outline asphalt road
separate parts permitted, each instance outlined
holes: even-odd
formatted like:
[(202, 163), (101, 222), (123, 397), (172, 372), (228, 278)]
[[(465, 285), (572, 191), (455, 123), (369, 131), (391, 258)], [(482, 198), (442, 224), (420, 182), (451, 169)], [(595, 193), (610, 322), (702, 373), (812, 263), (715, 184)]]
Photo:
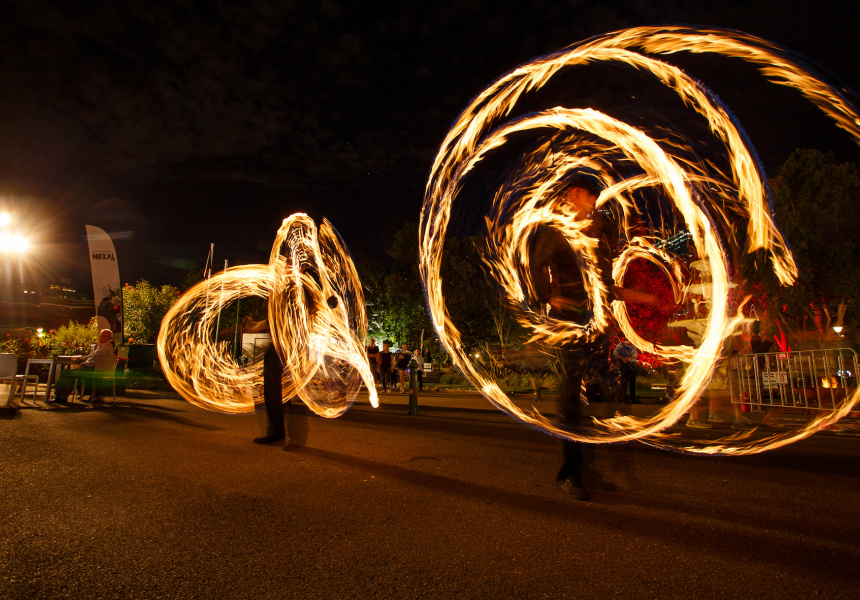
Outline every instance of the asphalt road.
[(420, 416), (407, 416), (399, 405), (376, 410), (360, 405), (335, 421), (306, 415), (293, 418), (293, 432), (303, 448), (261, 447), (249, 441), (261, 433), (264, 415), (230, 416), (200, 410), (180, 400), (122, 399), (115, 408), (23, 409), (0, 418), (0, 599), (72, 598), (257, 598), (476, 598), (858, 598), (860, 438), (823, 435), (778, 451), (745, 458), (688, 457), (631, 444), (595, 448), (588, 482), (594, 491), (592, 503), (570, 500), (556, 488), (557, 442), (493, 412), (424, 407)]

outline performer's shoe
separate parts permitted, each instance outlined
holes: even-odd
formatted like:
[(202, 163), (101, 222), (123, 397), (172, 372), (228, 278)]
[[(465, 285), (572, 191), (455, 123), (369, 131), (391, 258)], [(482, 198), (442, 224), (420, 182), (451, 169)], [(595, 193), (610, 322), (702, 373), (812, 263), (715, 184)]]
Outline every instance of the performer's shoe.
[(568, 477), (563, 480), (557, 481), (560, 488), (564, 493), (580, 501), (589, 501), (591, 497), (589, 492), (578, 479)]
[(50, 404), (68, 404), (68, 403), (67, 399), (54, 397), (54, 398), (48, 400), (47, 403)]
[(285, 436), (284, 432), (279, 434), (272, 434), (257, 438), (253, 439), (253, 443), (264, 445), (271, 444), (278, 442), (282, 442), (285, 440)]

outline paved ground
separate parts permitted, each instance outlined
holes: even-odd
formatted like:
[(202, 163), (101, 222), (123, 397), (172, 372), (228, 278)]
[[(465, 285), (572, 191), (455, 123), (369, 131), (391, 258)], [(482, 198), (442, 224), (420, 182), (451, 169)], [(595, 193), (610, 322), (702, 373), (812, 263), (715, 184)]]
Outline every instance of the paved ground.
[(293, 414), (293, 433), (303, 448), (259, 447), (249, 441), (261, 431), (264, 415), (230, 416), (206, 412), (177, 399), (123, 398), (112, 408), (23, 409), (5, 413), (0, 421), (0, 491), (5, 509), (0, 524), (0, 598), (662, 598), (857, 598), (860, 438), (823, 435), (764, 455), (729, 459), (688, 457), (630, 444), (595, 448), (590, 483), (595, 488), (593, 503), (574, 502), (560, 494), (553, 481), (558, 456), (555, 441), (488, 410), (478, 397), (425, 395), (420, 416), (406, 416), (404, 406), (391, 403), (377, 411), (360, 402), (341, 420)]

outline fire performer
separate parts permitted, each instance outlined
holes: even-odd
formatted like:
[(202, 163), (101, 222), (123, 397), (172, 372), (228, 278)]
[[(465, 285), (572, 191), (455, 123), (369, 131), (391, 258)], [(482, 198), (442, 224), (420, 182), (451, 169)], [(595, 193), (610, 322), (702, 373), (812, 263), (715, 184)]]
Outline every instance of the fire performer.
[[(550, 227), (545, 227), (539, 230), (530, 253), (530, 275), (541, 308), (549, 306), (548, 316), (585, 325), (591, 318), (588, 297), (576, 253), (562, 233)], [(575, 211), (578, 219), (591, 221), (582, 230), (583, 234), (598, 240), (596, 251), (599, 269), (609, 296), (608, 301), (618, 299), (627, 302), (654, 303), (654, 297), (649, 294), (616, 286), (611, 277), (612, 246), (603, 231), (603, 215), (595, 210), (600, 188), (590, 177), (581, 174), (573, 177), (564, 193), (564, 199)], [(581, 427), (581, 386), (584, 373), (590, 372), (601, 360), (606, 361), (609, 335), (601, 333), (589, 341), (564, 344), (562, 351), (565, 376), (559, 398), (560, 415), (565, 428), (576, 429)], [(562, 440), (562, 463), (556, 479), (563, 492), (579, 500), (590, 501), (590, 494), (582, 480), (582, 443)]]
[[(265, 436), (255, 438), (253, 442), (259, 444), (268, 444), (280, 442), (285, 440), (285, 434), (282, 391), (282, 381), (283, 367), (274, 345), (270, 344), (265, 352), (263, 361), (263, 377), (264, 381), (263, 390), (264, 402), (267, 415), (267, 430)], [(244, 333), (270, 332), (269, 321), (265, 319), (261, 321), (249, 321), (243, 329)]]
[[(284, 441), (286, 437), (282, 391), (282, 379), (284, 367), (274, 345), (272, 343), (265, 352), (263, 362), (263, 387), (264, 403), (267, 415), (267, 429), (265, 435), (254, 439), (254, 443), (266, 445)], [(290, 406), (290, 442), (287, 448), (303, 446), (307, 435), (306, 425), (299, 423), (296, 415), (299, 408), (290, 400), (286, 401)], [(271, 331), (268, 319), (258, 321), (247, 320), (242, 332), (248, 333)], [(314, 304), (312, 295), (306, 294), (306, 300), (312, 322), (316, 317), (319, 308)], [(301, 266), (301, 272), (309, 275), (319, 287), (319, 275), (313, 267)], [(337, 296), (330, 296), (326, 301), (329, 307), (334, 309), (338, 304)]]

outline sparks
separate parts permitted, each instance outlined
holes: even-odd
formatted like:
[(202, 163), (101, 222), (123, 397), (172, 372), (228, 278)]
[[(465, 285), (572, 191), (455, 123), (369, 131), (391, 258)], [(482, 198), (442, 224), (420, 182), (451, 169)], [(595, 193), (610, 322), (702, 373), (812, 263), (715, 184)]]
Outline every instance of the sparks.
[[(770, 254), (772, 270), (784, 286), (793, 284), (798, 274), (790, 249), (773, 221), (762, 172), (741, 126), (712, 92), (673, 65), (633, 50), (638, 48), (652, 55), (684, 51), (717, 53), (753, 62), (770, 81), (797, 89), (859, 141), (860, 124), (854, 99), (833, 85), (793, 52), (745, 33), (672, 27), (641, 27), (603, 35), (540, 58), (509, 73), (478, 96), (454, 123), (437, 154), (426, 189), (420, 224), (421, 272), (432, 320), (441, 341), (457, 366), (493, 405), (526, 424), (569, 440), (602, 443), (639, 439), (661, 447), (701, 453), (746, 454), (775, 448), (808, 436), (844, 416), (857, 401), (857, 392), (795, 431), (753, 441), (747, 433), (701, 443), (688, 443), (660, 433), (687, 413), (710, 381), (727, 339), (736, 332), (743, 315), (729, 311), (729, 272), (725, 248), (735, 246), (742, 236), (746, 253), (764, 249)], [(518, 320), (531, 334), (531, 341), (554, 345), (592, 339), (609, 328), (611, 317), (637, 349), (682, 362), (687, 367), (673, 400), (651, 418), (624, 416), (596, 421), (586, 432), (561, 429), (537, 411), (522, 411), (463, 350), (461, 335), (446, 309), (441, 276), (442, 257), (452, 209), (465, 178), (489, 152), (506, 144), (514, 133), (535, 129), (551, 131), (555, 140), (526, 153), (493, 198), (486, 220), (486, 244), (482, 255), (491, 279), (499, 286)], [(633, 329), (623, 301), (608, 302), (595, 257), (597, 241), (586, 236), (588, 217), (576, 213), (559, 200), (567, 174), (587, 171), (604, 186), (596, 207), (610, 207), (622, 217), (624, 247), (612, 266), (613, 279), (621, 281), (631, 260), (644, 258), (663, 268), (679, 302), (686, 287), (678, 260), (655, 246), (656, 234), (635, 233), (630, 224), (646, 222), (632, 196), (647, 187), (668, 200), (689, 236), (696, 253), (710, 273), (710, 310), (699, 347), (659, 345), (644, 339)], [(731, 172), (723, 173), (709, 161), (690, 157), (689, 146), (676, 132), (669, 132), (658, 141), (638, 129), (590, 108), (554, 108), (503, 123), (521, 97), (542, 87), (562, 68), (602, 61), (621, 62), (650, 75), (679, 95), (685, 104), (707, 119), (716, 142), (724, 149)], [(543, 317), (533, 306), (528, 260), (530, 240), (541, 225), (561, 231), (578, 256), (592, 317), (585, 325)], [(732, 224), (745, 221), (745, 235), (738, 237)], [(636, 164), (636, 174), (618, 166)]]
[(268, 265), (249, 265), (230, 268), (193, 287), (181, 297), (164, 318), (157, 341), (159, 357), (168, 381), (189, 402), (206, 409), (235, 414), (253, 411), (262, 382), (262, 359), (241, 367), (230, 355), (227, 343), (215, 343), (217, 315), (223, 307), (241, 297), (254, 296), (268, 299), (268, 316), (273, 342), (285, 367), (282, 382), (284, 402), (297, 394), (316, 414), (330, 418), (342, 415), (352, 404), (363, 381), (369, 391), (371, 405), (379, 406), (375, 386), (362, 346), (366, 331), (366, 319), (362, 289), (354, 266), (344, 243), (329, 222), (324, 219), (318, 231), (312, 219), (305, 214), (294, 214), (284, 220), (278, 232)]

